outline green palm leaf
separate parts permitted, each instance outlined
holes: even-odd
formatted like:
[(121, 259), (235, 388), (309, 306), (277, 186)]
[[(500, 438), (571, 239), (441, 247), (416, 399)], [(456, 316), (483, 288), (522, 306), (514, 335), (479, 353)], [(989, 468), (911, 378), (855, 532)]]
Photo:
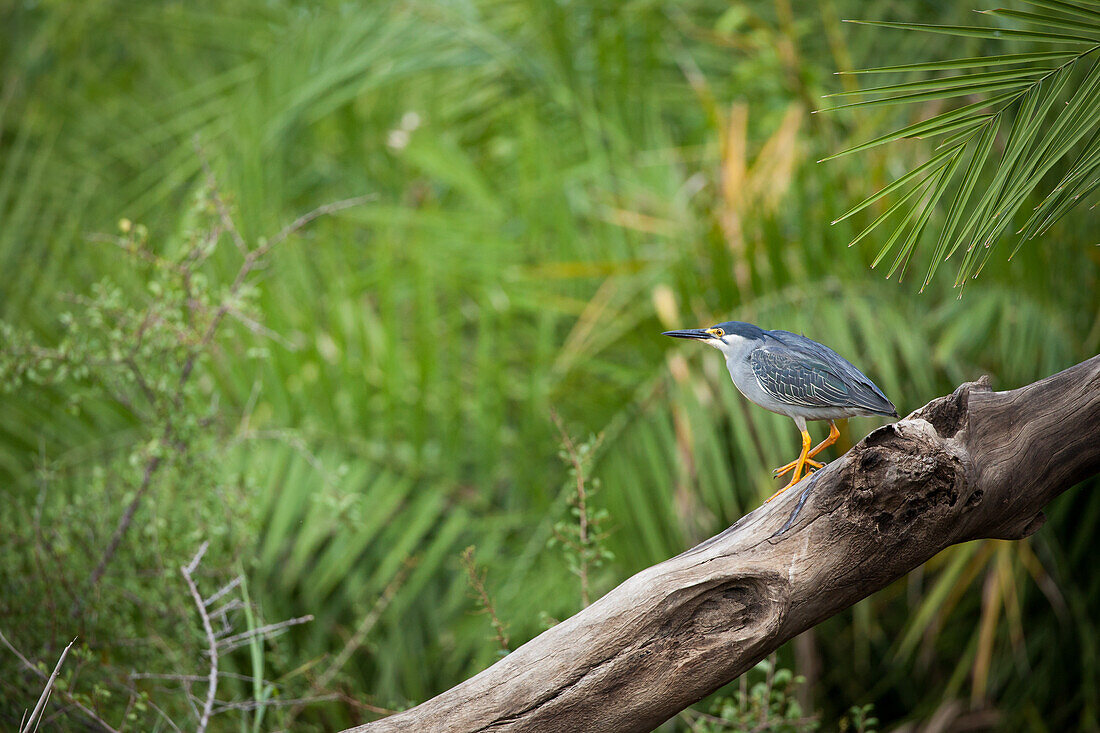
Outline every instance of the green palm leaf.
[[(1082, 45), (1077, 52), (1036, 50), (986, 57), (981, 56), (858, 70), (852, 74), (967, 71), (961, 74), (913, 79), (860, 90), (849, 90), (829, 96), (870, 95), (861, 100), (840, 105), (832, 109), (863, 108), (895, 104), (939, 102), (961, 96), (980, 97), (831, 156), (860, 152), (904, 137), (942, 137), (933, 157), (847, 211), (838, 222), (899, 191), (923, 175), (918, 186), (931, 182), (925, 195), (910, 203), (912, 191), (893, 201), (854, 241), (859, 241), (884, 220), (897, 215), (898, 227), (874, 259), (873, 267), (901, 242), (889, 272), (903, 271), (929, 224), (933, 206), (954, 189), (923, 283), (928, 285), (941, 263), (963, 249), (955, 287), (979, 273), (994, 246), (1019, 211), (1055, 170), (1059, 171), (1056, 184), (1045, 191), (1018, 233), (1022, 241), (1040, 236), (1097, 188), (1100, 168), (1100, 65), (1089, 60), (1100, 47), (1100, 10), (1064, 0), (1034, 0), (1037, 12), (994, 9), (982, 13), (1022, 24), (1026, 28), (1001, 28), (862, 21), (850, 21), (886, 28), (1016, 42)], [(999, 139), (1001, 155), (990, 156)]]

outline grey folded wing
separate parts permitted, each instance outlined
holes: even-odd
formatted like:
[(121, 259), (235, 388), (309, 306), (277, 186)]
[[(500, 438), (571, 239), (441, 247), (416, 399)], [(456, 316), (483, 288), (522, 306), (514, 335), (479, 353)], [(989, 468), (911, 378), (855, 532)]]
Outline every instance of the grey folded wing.
[(814, 353), (798, 351), (783, 347), (764, 346), (753, 351), (749, 360), (758, 383), (765, 392), (782, 404), (813, 408), (853, 408), (876, 412), (893, 413), (893, 406), (869, 379), (840, 357), (828, 359)]

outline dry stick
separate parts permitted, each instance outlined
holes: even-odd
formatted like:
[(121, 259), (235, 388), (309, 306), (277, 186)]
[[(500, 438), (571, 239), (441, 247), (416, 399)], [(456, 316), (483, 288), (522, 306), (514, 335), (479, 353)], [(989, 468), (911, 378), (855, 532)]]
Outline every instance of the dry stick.
[(314, 690), (324, 689), (336, 674), (341, 670), (355, 650), (361, 647), (367, 635), (382, 615), (405, 580), (410, 570), (415, 564), (415, 559), (408, 559), (387, 585), (368, 613), (363, 619), (356, 630), (327, 669), (322, 673), (313, 686)]
[[(372, 200), (375, 195), (363, 195), (323, 205), (299, 217), (281, 230), (275, 237), (248, 251), (227, 295), (215, 313), (202, 338), (189, 354), (182, 368), (174, 401), (178, 407), (183, 395), (183, 390), (192, 372), (199, 355), (211, 342), (220, 324), (231, 309), (234, 298), (238, 295), (248, 276), (255, 268), (262, 257), (303, 227), (316, 219)], [(141, 486), (124, 512), (100, 561), (89, 577), (87, 585), (93, 588), (102, 577), (132, 523), (134, 515), (150, 485), (152, 477), (163, 461), (159, 455), (150, 458), (146, 465)], [(165, 427), (161, 443), (167, 445), (171, 440), (173, 429), (170, 421)], [(73, 607), (74, 616), (80, 610), (77, 602)], [(234, 226), (230, 231), (237, 232)]]
[[(73, 705), (109, 733), (121, 733), (110, 725), (94, 712), (76, 699), (67, 691), (59, 688), (57, 691), (69, 704)], [(47, 676), (17, 650), (5, 636), (0, 631), (0, 640), (21, 662), (26, 668), (43, 679), (47, 679)]]
[(39, 698), (35, 707), (30, 716), (26, 721), (24, 726), (20, 729), (20, 733), (26, 733), (31, 730), (32, 724), (35, 724), (35, 730), (38, 728), (35, 722), (41, 715), (54, 683), (60, 671), (62, 665), (72, 645), (76, 641), (75, 637), (64, 649)]
[[(115, 554), (132, 521), (140, 502), (150, 486), (152, 478), (162, 461), (161, 455), (154, 455), (146, 464), (141, 485), (120, 519), (104, 553), (99, 562), (89, 577), (87, 585), (91, 588), (95, 586), (104, 574), (107, 566)], [(171, 422), (166, 427), (162, 437), (165, 443), (171, 436)], [(79, 602), (74, 605), (74, 612), (78, 611), (80, 607)]]
[(208, 642), (208, 651), (210, 658), (210, 665), (207, 694), (197, 728), (197, 733), (203, 733), (206, 729), (215, 699), (218, 675), (218, 644), (213, 632), (213, 628), (202, 597), (193, 581), (192, 576), (208, 547), (208, 542), (203, 542), (196, 554), (189, 564), (180, 568), (199, 613)]
[(310, 622), (315, 619), (313, 615), (308, 615), (301, 617), (295, 618), (272, 624), (267, 625), (218, 640), (218, 644), (223, 647), (223, 651), (228, 652), (247, 644), (256, 636), (267, 636), (291, 626)]
[(578, 571), (581, 587), (581, 599), (582, 607), (590, 606), (589, 591), (588, 564), (586, 553), (588, 545), (588, 519), (583, 467), (582, 462), (572, 439), (567, 432), (556, 410), (551, 409), (551, 417), (560, 434), (562, 441), (574, 470), (576, 481), (576, 488), (579, 518), (578, 549)]
[(235, 224), (217, 185), (217, 181), (205, 152), (200, 143), (199, 137), (196, 133), (192, 141), (193, 147), (199, 160), (207, 182), (207, 186), (211, 192), (211, 196), (222, 222), (223, 228), (228, 231), (241, 254), (246, 254), (248, 250), (247, 245)]
[(461, 559), (462, 564), (468, 575), (470, 585), (482, 607), (482, 612), (490, 615), (491, 624), (495, 632), (497, 641), (505, 653), (509, 652), (509, 640), (503, 623), (497, 615), (491, 599), (485, 587), (485, 575), (479, 572), (474, 555), (475, 546), (471, 545), (466, 548), (462, 554)]
[[(364, 617), (355, 631), (329, 666), (310, 687), (313, 692), (319, 692), (325, 689), (334, 677), (344, 666), (352, 654), (363, 645), (367, 635), (377, 622), (416, 563), (416, 558), (408, 558), (384, 589), (369, 611)], [(300, 704), (288, 710), (282, 729), (289, 730), (295, 719), (301, 712), (304, 705)], [(338, 700), (348, 697), (343, 693), (335, 693)]]
[(210, 606), (229, 592), (238, 586), (242, 581), (242, 576), (236, 576), (235, 578), (221, 588), (208, 598), (204, 599), (203, 604), (206, 608)]

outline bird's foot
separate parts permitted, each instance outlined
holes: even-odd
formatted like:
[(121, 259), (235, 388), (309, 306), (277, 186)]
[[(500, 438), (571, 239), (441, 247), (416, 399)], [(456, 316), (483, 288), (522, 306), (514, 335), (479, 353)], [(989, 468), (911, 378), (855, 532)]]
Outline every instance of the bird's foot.
[[(791, 471), (797, 466), (798, 462), (797, 459), (773, 471), (773, 477), (777, 478)], [(803, 463), (808, 467), (818, 469), (822, 468), (825, 464), (812, 459), (807, 458)]]
[[(764, 502), (765, 505), (776, 498), (781, 494), (807, 477), (813, 472), (808, 469), (804, 474), (796, 478), (792, 476), (792, 480), (786, 485), (777, 491)], [(807, 463), (815, 462), (807, 460)]]

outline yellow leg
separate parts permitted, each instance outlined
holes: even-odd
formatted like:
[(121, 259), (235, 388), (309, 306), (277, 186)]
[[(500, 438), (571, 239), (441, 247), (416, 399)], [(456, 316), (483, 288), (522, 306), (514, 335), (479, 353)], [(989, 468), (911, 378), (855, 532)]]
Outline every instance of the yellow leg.
[(765, 501), (766, 504), (789, 488), (797, 483), (802, 477), (802, 471), (812, 444), (812, 440), (808, 432), (805, 429), (801, 430), (802, 436), (802, 449), (799, 457), (796, 462), (794, 473), (790, 482), (785, 486), (779, 490)]
[[(817, 468), (822, 468), (825, 464), (811, 459), (828, 447), (835, 443), (840, 434), (834, 422), (830, 420), (830, 434), (820, 444), (812, 449), (807, 455), (805, 464)], [(797, 460), (789, 463), (773, 471), (773, 476), (778, 477), (783, 475), (793, 469), (797, 465)]]
[[(773, 477), (778, 478), (794, 469), (798, 463), (797, 459), (773, 471)], [(814, 454), (812, 452), (807, 454), (807, 458), (804, 462), (805, 466), (811, 467), (815, 469), (821, 469), (825, 464), (809, 457)]]

